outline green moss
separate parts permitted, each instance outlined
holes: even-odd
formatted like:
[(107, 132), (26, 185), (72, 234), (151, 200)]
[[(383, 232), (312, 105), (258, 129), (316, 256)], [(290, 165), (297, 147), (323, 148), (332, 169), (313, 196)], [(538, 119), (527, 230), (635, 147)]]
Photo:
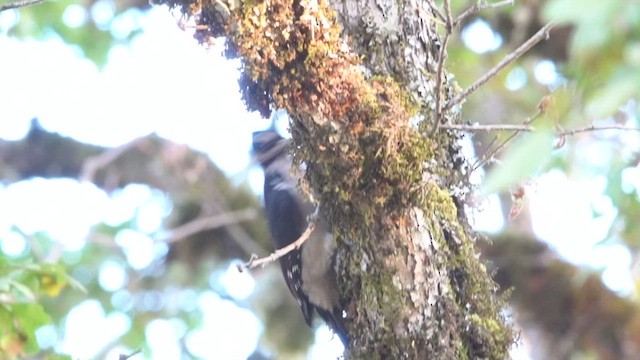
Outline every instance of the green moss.
[(453, 299), (459, 319), (470, 324), (466, 336), (458, 349), (460, 353), (458, 358), (490, 358), (500, 359), (506, 356), (506, 352), (513, 340), (513, 332), (506, 324), (501, 312), (505, 304), (502, 300), (496, 299), (495, 290), (495, 285), (488, 275), (484, 266), (477, 260), (472, 240), (460, 225), (456, 206), (447, 190), (441, 188), (433, 183), (429, 183), (427, 187), (426, 196), (423, 206), (425, 213), (435, 215), (437, 223), (430, 222), (429, 226), (434, 237), (433, 241), (437, 242), (448, 263), (443, 265), (450, 271), (450, 279), (453, 291)]
[[(400, 258), (395, 252), (407, 245), (398, 242), (402, 227), (409, 223), (408, 209), (416, 207), (422, 210), (437, 252), (429, 261), (449, 273), (445, 287), (453, 290), (438, 302), (451, 324), (432, 324), (435, 328), (468, 324), (455, 329), (454, 350), (458, 359), (493, 356), (508, 348), (512, 334), (500, 315), (502, 303), (495, 301), (493, 284), (474, 254), (473, 242), (458, 216), (459, 212), (448, 189), (464, 182), (459, 171), (453, 170), (451, 164), (456, 153), (456, 138), (443, 131), (430, 137), (431, 112), (425, 112), (425, 121), (416, 129), (408, 124), (409, 119), (423, 111), (405, 89), (405, 85), (388, 76), (374, 76), (367, 80), (357, 66), (359, 59), (341, 50), (343, 44), (330, 2), (318, 1), (316, 7), (301, 7), (297, 0), (274, 0), (267, 2), (248, 0), (232, 11), (226, 19), (214, 16), (215, 4), (210, 1), (188, 5), (196, 8), (207, 4), (208, 29), (222, 29), (231, 40), (233, 50), (242, 57), (247, 80), (242, 90), (248, 105), (261, 95), (257, 106), (268, 109), (270, 105), (288, 110), (293, 120), (291, 128), (296, 161), (307, 163), (305, 186), (316, 191), (314, 195), (324, 206), (325, 214), (334, 227), (342, 253), (346, 255), (341, 273), (342, 288), (351, 290), (344, 295), (351, 307), (349, 313), (374, 323), (368, 327), (381, 326), (380, 330), (359, 337), (366, 345), (395, 344), (397, 349), (383, 349), (385, 358), (407, 358), (405, 353), (397, 353), (417, 345), (405, 341), (428, 341), (407, 336), (393, 339), (392, 321), (411, 303), (406, 289), (399, 290), (393, 281), (397, 269), (386, 267)], [(435, 343), (429, 344), (435, 351), (444, 345)], [(456, 114), (446, 113), (447, 120), (455, 120)]]

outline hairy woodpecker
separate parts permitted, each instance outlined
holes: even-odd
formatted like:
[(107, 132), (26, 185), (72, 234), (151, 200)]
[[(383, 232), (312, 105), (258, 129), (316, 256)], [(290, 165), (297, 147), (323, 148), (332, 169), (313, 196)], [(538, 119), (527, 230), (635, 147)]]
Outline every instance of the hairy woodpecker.
[[(294, 250), (280, 258), (281, 269), (287, 285), (299, 305), (309, 327), (315, 310), (340, 338), (346, 348), (349, 342), (342, 315), (342, 308), (339, 301), (336, 280), (333, 238), (329, 228), (323, 220), (319, 219), (312, 233), (299, 249)], [(266, 217), (275, 248), (280, 249), (297, 240), (308, 226), (307, 218), (314, 210), (314, 206), (299, 193), (296, 180), (291, 173), (292, 162), (287, 152), (286, 140), (273, 130), (266, 130), (253, 133), (253, 155), (264, 171), (264, 197)]]

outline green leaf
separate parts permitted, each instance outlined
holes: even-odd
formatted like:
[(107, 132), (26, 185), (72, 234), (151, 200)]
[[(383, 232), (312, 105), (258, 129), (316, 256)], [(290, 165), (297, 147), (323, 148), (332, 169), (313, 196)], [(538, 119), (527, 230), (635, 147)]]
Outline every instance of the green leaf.
[(13, 327), (11, 319), (12, 318), (8, 305), (4, 304), (0, 304), (0, 333), (6, 333), (13, 329)]
[(627, 44), (624, 49), (623, 55), (625, 63), (632, 68), (637, 71), (638, 67), (640, 67), (640, 41), (635, 41), (635, 42)]
[(72, 360), (72, 358), (70, 355), (54, 354), (49, 354), (44, 358), (47, 360)]
[(548, 128), (542, 128), (522, 138), (509, 149), (504, 159), (490, 171), (485, 180), (482, 187), (482, 192), (485, 194), (507, 190), (512, 186), (531, 176), (543, 166), (550, 158), (553, 147), (554, 133)]
[(610, 115), (619, 110), (619, 108), (631, 99), (640, 95), (640, 70), (625, 67), (618, 69), (614, 75), (609, 79), (605, 86), (598, 90), (589, 98), (586, 109), (590, 117), (597, 118), (602, 118)]
[(547, 21), (554, 21), (560, 23), (567, 23), (575, 26), (571, 42), (571, 53), (580, 57), (587, 55), (611, 42), (615, 27), (610, 25), (618, 20), (624, 13), (624, 2), (620, 0), (610, 0), (606, 1), (596, 0), (585, 0), (581, 1), (571, 0), (552, 0), (547, 3), (542, 12), (543, 18)]
[(72, 277), (68, 275), (67, 274), (65, 279), (70, 287), (85, 294), (88, 294), (88, 291), (79, 281)]
[(21, 301), (35, 301), (36, 297), (33, 291), (28, 287), (19, 282), (14, 281), (10, 281), (10, 286), (16, 291), (17, 291), (18, 300)]
[(574, 31), (573, 37), (570, 45), (571, 53), (578, 58), (584, 58), (590, 55), (593, 55), (594, 51), (603, 47), (610, 41), (613, 35), (610, 27), (608, 27), (603, 24), (598, 24), (593, 26), (577, 26)]
[(619, 8), (621, 4), (620, 0), (610, 0), (606, 1), (598, 0), (584, 0), (580, 1), (572, 0), (552, 0), (547, 3), (542, 12), (544, 19), (548, 21), (554, 21), (562, 23), (586, 24), (607, 21), (614, 15)]
[(41, 327), (50, 323), (51, 323), (51, 319), (40, 304), (36, 303), (16, 303), (11, 306), (15, 321), (17, 322), (20, 331), (25, 340), (24, 345), (24, 350), (26, 354), (36, 354), (40, 349), (35, 336), (35, 331)]

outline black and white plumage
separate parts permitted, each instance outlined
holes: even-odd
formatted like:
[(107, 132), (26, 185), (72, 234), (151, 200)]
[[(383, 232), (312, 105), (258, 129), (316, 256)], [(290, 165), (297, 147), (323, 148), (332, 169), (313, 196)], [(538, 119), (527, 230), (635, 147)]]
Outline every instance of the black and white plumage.
[[(299, 249), (293, 250), (279, 259), (284, 278), (290, 291), (299, 304), (307, 324), (311, 324), (315, 310), (340, 338), (344, 345), (348, 346), (348, 336), (345, 328), (337, 289), (332, 235), (326, 223), (319, 218), (312, 233)], [(286, 141), (272, 129), (253, 133), (253, 150), (254, 156), (264, 170), (264, 196), (266, 217), (275, 248), (280, 249), (296, 241), (307, 228), (308, 224), (307, 218), (314, 210), (314, 206), (301, 195), (297, 187), (297, 180), (292, 177), (291, 167), (292, 163), (287, 151)]]

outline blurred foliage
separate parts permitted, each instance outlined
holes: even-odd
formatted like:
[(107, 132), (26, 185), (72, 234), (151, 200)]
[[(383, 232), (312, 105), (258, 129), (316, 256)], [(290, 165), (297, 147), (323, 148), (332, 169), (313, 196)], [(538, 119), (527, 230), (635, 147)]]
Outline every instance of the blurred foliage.
[[(0, 245), (5, 241), (18, 241), (18, 237), (27, 245), (21, 254), (8, 256), (0, 251), (0, 359), (18, 359), (35, 354), (44, 359), (68, 359), (60, 353), (62, 340), (68, 341), (66, 332), (70, 330), (69, 316), (72, 309), (89, 302), (97, 302), (105, 318), (124, 316), (129, 324), (123, 333), (105, 339), (102, 349), (94, 358), (112, 358), (115, 353), (126, 355), (142, 349), (141, 359), (153, 355), (147, 336), (150, 323), (160, 320), (172, 325), (184, 356), (196, 356), (186, 344), (187, 338), (202, 329), (206, 315), (202, 303), (206, 299), (231, 304), (236, 308), (255, 313), (265, 327), (256, 352), (262, 354), (276, 353), (278, 359), (300, 359), (308, 349), (313, 339), (313, 334), (300, 315), (297, 305), (286, 289), (278, 266), (270, 266), (245, 275), (256, 279), (255, 288), (248, 298), (236, 299), (224, 282), (224, 278), (237, 271), (235, 264), (242, 260), (225, 257), (224, 253), (235, 253), (239, 250), (223, 246), (233, 242), (223, 229), (200, 233), (176, 242), (170, 246), (162, 241), (153, 242), (153, 259), (150, 264), (142, 268), (135, 267), (129, 252), (141, 242), (163, 236), (168, 230), (163, 227), (148, 234), (139, 227), (143, 211), (136, 210), (131, 217), (118, 224), (97, 223), (86, 238), (86, 244), (78, 250), (64, 250), (58, 240), (43, 232), (28, 234), (14, 226), (12, 239), (0, 239)], [(245, 184), (233, 185), (226, 183), (223, 187), (230, 193), (239, 192), (242, 206), (259, 206), (254, 194), (249, 202), (246, 198), (250, 192)], [(192, 251), (177, 258), (167, 258), (172, 245), (183, 246), (190, 245), (201, 251)], [(107, 283), (115, 277), (105, 270), (116, 267), (124, 276), (122, 283), (111, 289)], [(245, 222), (247, 231), (257, 231), (262, 228), (260, 238), (265, 235), (263, 220)], [(36, 331), (45, 324), (49, 334), (37, 340)], [(183, 210), (174, 206), (171, 216), (162, 219), (165, 223)], [(164, 193), (155, 190), (148, 193), (166, 200)], [(206, 248), (199, 237), (205, 238), (211, 246)], [(116, 190), (112, 195), (118, 197), (124, 190)], [(223, 176), (219, 181), (228, 181)]]
[(582, 95), (585, 99), (584, 114), (591, 119), (604, 117), (612, 115), (631, 99), (638, 99), (640, 95), (640, 36), (640, 3), (635, 1), (619, 0), (600, 1), (594, 0), (577, 2), (573, 0), (550, 0), (543, 9), (543, 18), (572, 26), (573, 30), (569, 48), (569, 60), (565, 66), (565, 70), (570, 79), (575, 79), (584, 91)]
[[(540, 131), (523, 136), (517, 143), (513, 144), (512, 150), (508, 152), (503, 160), (502, 166), (496, 167), (495, 171), (490, 172), (482, 185), (483, 191), (486, 194), (514, 187), (524, 179), (533, 175), (539, 171), (551, 154), (552, 150), (552, 145), (553, 133), (550, 128), (541, 128)], [(531, 153), (538, 155), (532, 158)]]
[(73, 0), (62, 0), (60, 1), (46, 1), (41, 4), (8, 11), (13, 11), (15, 15), (15, 22), (7, 29), (0, 29), (16, 37), (27, 38), (45, 39), (53, 37), (59, 37), (68, 44), (75, 47), (98, 65), (102, 66), (106, 63), (109, 50), (115, 45), (121, 43), (126, 44), (141, 31), (140, 21), (144, 11), (149, 9), (148, 1), (134, 0), (115, 1), (109, 0), (89, 0), (85, 1)]
[[(483, 10), (476, 18), (468, 20), (467, 27), (475, 21), (485, 22), (504, 43), (498, 49), (478, 55), (462, 42), (453, 42), (449, 50), (448, 67), (463, 88), (477, 79), (521, 43), (511, 43), (516, 33), (532, 33), (549, 20), (558, 24), (547, 39), (491, 80), (480, 90), (469, 97), (463, 109), (463, 119), (472, 123), (489, 124), (522, 124), (531, 119), (544, 99), (552, 98), (552, 106), (531, 125), (548, 130), (546, 135), (521, 134), (493, 159), (487, 161), (488, 176), (483, 186), (486, 191), (502, 191), (513, 189), (521, 182), (531, 180), (551, 169), (561, 169), (576, 182), (599, 177), (607, 178), (603, 194), (618, 214), (605, 241), (623, 243), (635, 251), (640, 243), (640, 228), (637, 221), (640, 216), (638, 165), (640, 161), (638, 132), (609, 130), (588, 132), (561, 138), (552, 135), (557, 131), (594, 126), (618, 125), (638, 128), (640, 112), (640, 3), (623, 0), (600, 1), (548, 0), (544, 1), (528, 1), (496, 10)], [(477, 155), (481, 157), (512, 134), (507, 132), (473, 134)], [(557, 54), (549, 54), (546, 50), (554, 41), (567, 48)], [(601, 216), (594, 211), (594, 218)]]
[[(68, 275), (63, 265), (38, 262), (31, 256), (23, 256), (16, 258), (9, 257), (0, 252), (0, 351), (3, 355), (3, 359), (16, 359), (26, 355), (32, 355), (40, 352), (40, 347), (36, 339), (36, 330), (52, 321), (50, 312), (43, 307), (44, 297), (57, 298), (65, 288), (70, 287), (84, 291), (81, 285)], [(51, 359), (63, 359), (68, 357), (60, 355), (56, 356), (52, 354)]]

